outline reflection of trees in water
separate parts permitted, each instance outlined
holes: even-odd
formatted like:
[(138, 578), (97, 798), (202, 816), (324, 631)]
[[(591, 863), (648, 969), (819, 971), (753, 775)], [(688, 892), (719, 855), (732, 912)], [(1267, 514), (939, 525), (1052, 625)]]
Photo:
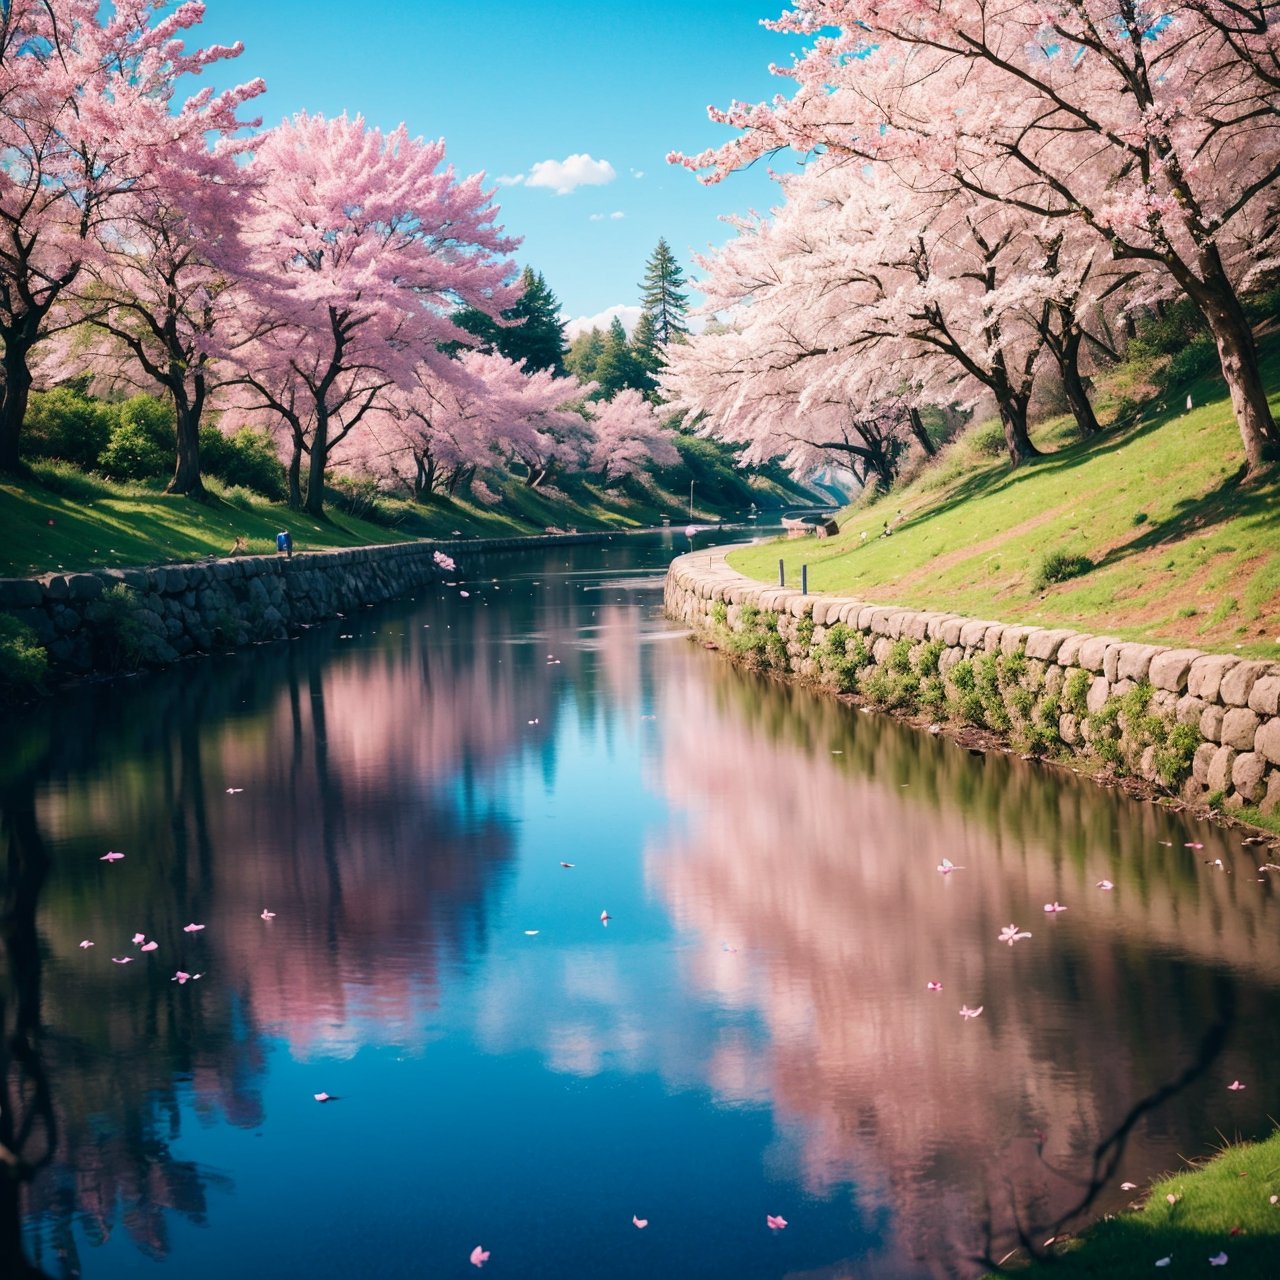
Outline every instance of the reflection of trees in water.
[[(901, 1237), (932, 1259), (972, 1256), (988, 1193), (1002, 1234), (1010, 1229), (1010, 1187), (1026, 1220), (1050, 1220), (1080, 1198), (1077, 1185), (1052, 1169), (1079, 1170), (1136, 1099), (1159, 1089), (1200, 1053), (1201, 1038), (1234, 998), (1242, 1024), (1275, 1027), (1280, 957), (1272, 896), (1239, 857), (1236, 876), (1208, 872), (1200, 859), (1232, 855), (1221, 836), (1190, 852), (1176, 817), (1002, 754), (976, 760), (955, 746), (821, 698), (711, 665), (664, 687), (664, 788), (689, 829), (649, 860), (649, 875), (681, 924), (714, 944), (688, 953), (694, 987), (765, 1019), (768, 1041), (739, 1072), (730, 1053), (717, 1087), (771, 1095), (779, 1123), (796, 1135), (806, 1179), (817, 1192), (847, 1180), (896, 1216)], [(1178, 1150), (1201, 1150), (1224, 1120), (1262, 1127), (1261, 1102), (1228, 1106), (1217, 1082), (1199, 1081), (1179, 1106), (1145, 1119), (1126, 1158), (1145, 1175), (1167, 1165)], [(1232, 1048), (1232, 1065), (1261, 1079), (1277, 1046), (1274, 1033)], [(1035, 940), (1011, 951), (994, 940), (1010, 919), (1034, 930)], [(982, 1018), (966, 1024), (955, 1015), (961, 1002), (986, 1005)], [(1072, 905), (1068, 915), (1046, 920), (1041, 905), (1057, 898)], [(945, 880), (934, 869), (945, 855), (968, 869)], [(922, 990), (934, 978), (945, 979), (941, 997)], [(714, 945), (722, 938), (740, 947), (729, 958)], [(1117, 884), (1110, 896), (1093, 888), (1105, 876)]]
[[(433, 993), (440, 960), (484, 944), (484, 897), (511, 848), (509, 823), (475, 785), (533, 735), (525, 721), (547, 717), (553, 691), (578, 661), (569, 642), (576, 599), (564, 584), (529, 602), (542, 634), (531, 644), (514, 643), (521, 618), (477, 607), (462, 615), (456, 597), (427, 606), (425, 619), (403, 608), (369, 612), (341, 624), (360, 637), (359, 647), (340, 641), (338, 627), (322, 628), (290, 644), (190, 665), (122, 686), (86, 686), (8, 726), (14, 746), (1, 766), (7, 828), (25, 811), (31, 848), (46, 836), (57, 856), (40, 914), (50, 996), (42, 1016), (54, 1033), (45, 1045), (61, 1129), (57, 1151), (30, 1196), (31, 1243), (74, 1272), (73, 1215), (92, 1241), (121, 1225), (145, 1254), (164, 1255), (170, 1214), (204, 1220), (210, 1173), (171, 1154), (188, 1108), (248, 1128), (262, 1123), (263, 1027), (281, 1032), (303, 1049), (332, 1041), (331, 1026), (374, 1009), (382, 1037), (408, 1039)], [(110, 964), (136, 929), (159, 942), (159, 952), (122, 968)], [(207, 976), (182, 987), (169, 979), (178, 966)], [(108, 847), (126, 850), (126, 861), (108, 867), (97, 860)], [(562, 651), (562, 667), (546, 666), (547, 643)], [(8, 1224), (16, 1242), (18, 1206), (14, 1187)], [(270, 931), (258, 915), (266, 905), (280, 912)], [(209, 925), (199, 938), (182, 933), (189, 920)], [(99, 946), (81, 953), (84, 936)]]

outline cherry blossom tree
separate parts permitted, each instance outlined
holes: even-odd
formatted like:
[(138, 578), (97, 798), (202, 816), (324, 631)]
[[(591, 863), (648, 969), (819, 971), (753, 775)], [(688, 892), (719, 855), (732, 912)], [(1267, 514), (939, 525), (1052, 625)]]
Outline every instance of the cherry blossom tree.
[(669, 428), (665, 427), (657, 409), (640, 391), (629, 388), (621, 391), (610, 401), (594, 404), (594, 436), (587, 464), (609, 483), (651, 468), (675, 466), (681, 459)]
[[(176, 423), (176, 467), (166, 491), (200, 497), (205, 493), (200, 474), (199, 429), (209, 397), (234, 374), (221, 338), (236, 322), (245, 295), (239, 286), (245, 251), (239, 233), (247, 183), (235, 157), (252, 142), (233, 138), (242, 125), (233, 108), (262, 87), (258, 83), (206, 103), (204, 128), (183, 134), (156, 156), (157, 165), (146, 182), (120, 195), (110, 220), (97, 229), (96, 248), (64, 298), (64, 312), (85, 322), (67, 344), (52, 344), (65, 370), (80, 366), (111, 387), (163, 388), (173, 403)], [(204, 139), (220, 134), (220, 144), (211, 151)]]
[(1259, 372), (1256, 347), (1237, 292), (1250, 273), (1275, 260), (1279, 105), (1274, 6), (1263, 0), (1229, 4), (1198, 0), (1169, 4), (1145, 0), (1014, 0), (993, 16), (982, 0), (865, 0), (799, 0), (771, 27), (809, 41), (792, 65), (777, 72), (795, 82), (794, 95), (754, 106), (735, 104), (711, 116), (742, 131), (724, 147), (673, 160), (718, 177), (780, 147), (844, 154), (864, 162), (921, 167), (987, 201), (1012, 206), (1037, 218), (1078, 222), (1097, 235), (1117, 260), (1151, 263), (1149, 287), (1184, 291), (1200, 309), (1214, 337), (1243, 442), (1248, 478), (1256, 477), (1280, 444)]
[(248, 173), (255, 185), (246, 224), (254, 300), (245, 319), (252, 332), (238, 355), (250, 408), (286, 423), (294, 444), (292, 463), (296, 474), (303, 451), (309, 456), (305, 510), (322, 514), (324, 477), (331, 450), (389, 402), (392, 388), (412, 386), (419, 362), (445, 343), (466, 343), (468, 336), (450, 317), (462, 306), (496, 316), (515, 301), (509, 253), (516, 245), (493, 224), (497, 211), (480, 174), (460, 179), (444, 162), (444, 143), (411, 139), (403, 126), (387, 134), (345, 116), (330, 120), (303, 113), (271, 130), (257, 147)]
[(165, 157), (176, 146), (195, 145), (206, 129), (222, 131), (240, 103), (261, 89), (255, 84), (217, 97), (204, 89), (173, 110), (180, 80), (241, 53), (241, 46), (186, 50), (182, 35), (201, 22), (205, 5), (187, 1), (170, 10), (158, 0), (118, 0), (103, 12), (96, 0), (10, 0), (0, 7), (0, 321), (3, 385), (0, 389), (0, 469), (18, 465), (20, 433), (32, 380), (32, 348), (50, 333), (50, 313), (63, 294), (77, 280), (99, 234), (123, 197), (138, 195), (164, 180)]

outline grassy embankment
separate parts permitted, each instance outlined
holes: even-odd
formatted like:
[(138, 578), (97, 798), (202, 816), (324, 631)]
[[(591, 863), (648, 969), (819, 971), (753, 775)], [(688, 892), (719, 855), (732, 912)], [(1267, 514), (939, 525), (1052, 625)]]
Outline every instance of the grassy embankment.
[(237, 536), (245, 537), (249, 554), (275, 553), (275, 533), (288, 527), (297, 551), (378, 544), (419, 538), (502, 537), (543, 533), (547, 528), (620, 529), (658, 525), (664, 514), (681, 527), (688, 520), (690, 479), (694, 482), (695, 519), (725, 520), (755, 501), (764, 509), (814, 501), (811, 493), (777, 475), (746, 478), (708, 442), (683, 440), (683, 466), (645, 486), (634, 482), (609, 490), (585, 481), (568, 482), (551, 496), (515, 480), (505, 486), (496, 505), (438, 496), (423, 504), (378, 497), (362, 517), (331, 503), (323, 521), (298, 513), (242, 489), (227, 490), (210, 481), (211, 499), (203, 503), (162, 494), (158, 483), (116, 483), (60, 465), (37, 464), (25, 477), (0, 477), (0, 577), (33, 576), (47, 571), (155, 564), (227, 554)]
[[(1136, 422), (1084, 442), (1075, 439), (1069, 418), (1043, 422), (1032, 435), (1046, 455), (1015, 470), (991, 452), (999, 428), (990, 423), (969, 430), (909, 484), (877, 500), (864, 500), (841, 515), (841, 534), (832, 540), (786, 540), (732, 553), (729, 563), (752, 578), (776, 581), (778, 559), (785, 559), (788, 584), (799, 584), (801, 563), (807, 563), (809, 589), (1002, 621), (1057, 626), (1256, 657), (1280, 658), (1280, 469), (1247, 490), (1236, 483), (1242, 466), (1241, 444), (1221, 378), (1206, 377), (1150, 399)], [(1280, 336), (1262, 343), (1266, 386), (1280, 389)], [(1280, 413), (1279, 391), (1271, 397), (1272, 411)], [(881, 529), (902, 516), (887, 539)], [(1115, 410), (1103, 397), (1099, 416)], [(1188, 392), (1195, 408), (1184, 410)]]
[[(1054, 1277), (1070, 1280), (1081, 1277), (1201, 1276), (1220, 1272), (1234, 1280), (1275, 1280), (1280, 1271), (1280, 1138), (1279, 1131), (1263, 1142), (1230, 1146), (1200, 1168), (1166, 1177), (1152, 1185), (1138, 1209), (1095, 1223), (1080, 1236), (1063, 1239), (1049, 1247), (1050, 1258), (1031, 1264), (1010, 1259), (1000, 1273), (1032, 1280)], [(1227, 1260), (1210, 1263), (1225, 1254)]]

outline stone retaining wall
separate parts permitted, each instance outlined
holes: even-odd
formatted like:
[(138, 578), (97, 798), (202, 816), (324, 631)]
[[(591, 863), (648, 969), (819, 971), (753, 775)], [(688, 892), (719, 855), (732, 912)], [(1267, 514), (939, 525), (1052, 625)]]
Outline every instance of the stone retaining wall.
[(437, 550), (457, 559), (460, 576), (474, 556), (570, 542), (601, 541), (612, 535), (597, 533), (432, 543), (414, 542), (345, 550), (295, 553), (293, 557), (249, 556), (148, 568), (105, 569), (86, 572), (49, 574), (33, 579), (0, 579), (0, 609), (32, 627), (48, 652), (52, 670), (76, 673), (168, 664), (190, 653), (224, 650), (262, 641), (283, 639), (301, 627), (338, 616), (359, 607), (407, 596), (424, 584), (454, 578), (434, 562)]
[(1280, 809), (1280, 664), (1072, 632), (1009, 624), (770, 587), (731, 570), (721, 549), (684, 555), (671, 564), (665, 584), (665, 611), (705, 640), (753, 665), (797, 676), (885, 707), (985, 727), (1026, 751), (1103, 761), (1197, 800), (1273, 813)]

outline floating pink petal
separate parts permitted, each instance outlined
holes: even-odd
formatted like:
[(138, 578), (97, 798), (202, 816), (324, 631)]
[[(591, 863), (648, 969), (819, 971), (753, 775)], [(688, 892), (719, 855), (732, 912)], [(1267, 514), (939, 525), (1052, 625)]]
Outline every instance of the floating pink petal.
[(1183, 847), (1194, 849), (1203, 849), (1204, 847), (1203, 842), (1187, 842)]
[(460, 590), (459, 595), (461, 598), (465, 598), (469, 597), (470, 593), (464, 590)]
[(80, 949), (87, 949), (96, 945), (90, 940), (86, 939), (81, 941), (79, 944)]
[(261, 918), (264, 920), (270, 920), (275, 918), (276, 913), (266, 909), (261, 912)]
[(575, 864), (561, 860), (559, 864), (561, 868), (570, 869), (574, 868)]
[(1137, 1187), (1136, 1183), (1126, 1181), (1121, 1184), (1121, 1189), (1127, 1191), (1135, 1190)]
[(313, 1095), (315, 1101), (319, 1103), (325, 1103), (332, 1100), (336, 1100), (335, 1096), (322, 1091)]
[(1167, 1256), (1157, 1260), (1154, 1265), (1158, 1268), (1168, 1267), (1172, 1261), (1172, 1255)]
[(1210, 1266), (1223, 1266), (1227, 1264), (1228, 1260), (1228, 1256), (1224, 1251), (1217, 1254), (1208, 1259)]
[(1104, 879), (1096, 883), (1095, 887), (1101, 890), (1110, 891), (1114, 889), (1114, 884), (1110, 880)]
[(1237, 1079), (1227, 1086), (1230, 1091), (1242, 1091), (1248, 1087)]
[(136, 933), (132, 936), (131, 940), (135, 945), (143, 943), (146, 939), (144, 933)]
[(133, 957), (124, 957), (122, 958), (112, 957), (112, 962), (120, 965), (132, 963)]
[(179, 969), (171, 980), (183, 985), (190, 980), (191, 975)]
[(158, 949), (158, 944), (155, 940), (144, 943), (139, 949), (143, 952), (151, 952)]
[(121, 852), (115, 851), (110, 851), (98, 859), (103, 861), (112, 862), (118, 861), (123, 859), (125, 855)]
[(1019, 930), (1017, 924), (1011, 924), (1003, 928), (998, 938), (999, 941), (1007, 943), (1011, 948), (1016, 941), (1026, 938), (1030, 938), (1033, 935), (1028, 931)]
[(242, 793), (244, 789), (237, 787), (228, 787), (226, 790), (226, 794), (232, 795)]
[(982, 1014), (984, 1006), (978, 1006), (972, 1009), (966, 1005), (959, 1010), (961, 1018), (969, 1019), (976, 1018)]
[(952, 872), (965, 869), (965, 867), (956, 865), (948, 858), (944, 857), (941, 862), (937, 867), (937, 871), (945, 876), (951, 874)]
[(204, 930), (206, 926), (203, 924), (190, 923), (183, 927), (183, 931), (189, 933), (195, 933)]
[(606, 910), (602, 910), (600, 914), (600, 919), (603, 924), (607, 925), (608, 921), (612, 918)]
[(469, 1257), (470, 1263), (478, 1268), (483, 1266), (490, 1259), (490, 1252), (477, 1245), (471, 1252)]
[(1055, 901), (1049, 904), (1045, 904), (1043, 909), (1045, 913), (1054, 914), (1067, 910), (1067, 907)]
[(640, 1218), (634, 1215), (632, 1221), (634, 1226), (639, 1229), (645, 1229), (649, 1224), (649, 1220)]
[(780, 1215), (776, 1215), (766, 1214), (767, 1227), (775, 1232), (784, 1229), (788, 1226), (787, 1220)]
[(926, 990), (931, 991), (941, 991), (943, 988), (941, 981), (928, 981), (926, 984)]

